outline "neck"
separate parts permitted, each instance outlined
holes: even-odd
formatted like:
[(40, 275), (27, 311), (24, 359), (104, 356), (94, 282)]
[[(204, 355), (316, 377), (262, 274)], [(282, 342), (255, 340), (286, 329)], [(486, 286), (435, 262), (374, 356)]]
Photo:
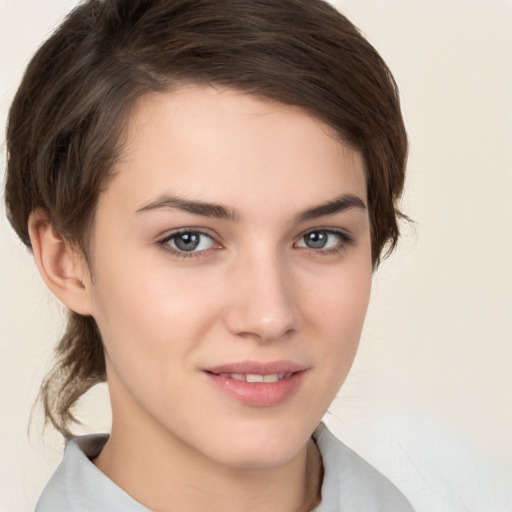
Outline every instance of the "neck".
[(114, 423), (111, 437), (94, 463), (104, 473), (137, 501), (152, 510), (167, 512), (179, 510), (185, 512), (206, 512), (222, 510), (226, 512), (277, 510), (281, 512), (306, 512), (311, 510), (319, 503), (322, 466), (320, 456), (315, 444), (312, 440), (291, 460), (277, 467), (265, 468), (241, 468), (227, 466), (202, 455), (175, 439), (168, 439), (162, 443), (161, 432), (130, 432), (130, 428), (117, 429)]

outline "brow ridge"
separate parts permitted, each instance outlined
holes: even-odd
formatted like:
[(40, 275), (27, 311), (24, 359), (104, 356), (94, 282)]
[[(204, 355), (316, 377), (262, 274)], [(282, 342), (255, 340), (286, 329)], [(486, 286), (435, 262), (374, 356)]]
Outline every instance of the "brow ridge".
[[(175, 196), (167, 196), (162, 196), (138, 209), (135, 213), (145, 212), (160, 209), (177, 209), (197, 215), (235, 221), (239, 221), (241, 216), (236, 210), (227, 207), (219, 204), (185, 199)], [(323, 204), (304, 210), (297, 215), (296, 220), (299, 223), (320, 217), (332, 215), (354, 208), (366, 210), (366, 204), (359, 196), (352, 194), (344, 194)]]
[(163, 196), (138, 209), (136, 213), (149, 211), (159, 209), (178, 209), (190, 213), (198, 215), (236, 221), (239, 220), (239, 214), (234, 210), (226, 207), (222, 205), (213, 203), (183, 199), (176, 196)]
[(301, 212), (297, 217), (298, 222), (302, 222), (324, 216), (332, 215), (354, 208), (365, 210), (367, 209), (365, 202), (358, 196), (354, 194), (344, 194), (321, 205), (310, 208)]

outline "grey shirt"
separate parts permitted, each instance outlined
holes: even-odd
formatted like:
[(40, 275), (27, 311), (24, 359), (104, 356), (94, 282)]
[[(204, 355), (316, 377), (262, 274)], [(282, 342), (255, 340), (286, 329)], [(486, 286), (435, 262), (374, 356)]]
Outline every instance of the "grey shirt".
[[(321, 493), (323, 501), (311, 512), (414, 512), (411, 505), (398, 489), (384, 476), (331, 434), (322, 423), (314, 432), (313, 437), (321, 453), (324, 469), (324, 476)], [(91, 462), (100, 452), (108, 437), (107, 435), (90, 435), (71, 439), (68, 443), (63, 459), (45, 488), (36, 506), (36, 512), (150, 512), (150, 510), (137, 502), (104, 474)]]

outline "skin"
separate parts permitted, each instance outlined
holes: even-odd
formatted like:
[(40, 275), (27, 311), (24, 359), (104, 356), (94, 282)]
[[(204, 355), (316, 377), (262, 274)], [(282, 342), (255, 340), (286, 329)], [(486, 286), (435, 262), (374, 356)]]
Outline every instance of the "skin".
[[(145, 506), (160, 511), (310, 510), (318, 502), (322, 463), (310, 437), (346, 377), (355, 356), (370, 294), (372, 268), (364, 166), (361, 155), (335, 138), (329, 128), (300, 109), (230, 90), (192, 86), (170, 93), (146, 96), (137, 104), (128, 123), (125, 145), (113, 179), (99, 198), (91, 243), (92, 277), (78, 256), (53, 232), (44, 214), (34, 215), (31, 224), (35, 257), (48, 285), (68, 307), (95, 318), (104, 342), (113, 417), (112, 435), (94, 464)], [(204, 369), (239, 361), (276, 361), (291, 361), (306, 368), (297, 391), (278, 405), (260, 407), (239, 402), (213, 386)], [(225, 219), (176, 208), (176, 200), (221, 204), (228, 213)], [(197, 250), (180, 253), (176, 238), (169, 238), (178, 228), (202, 232)], [(359, 198), (360, 203), (333, 213), (310, 211), (341, 197)], [(328, 242), (324, 248), (310, 248), (304, 234), (321, 230)]]

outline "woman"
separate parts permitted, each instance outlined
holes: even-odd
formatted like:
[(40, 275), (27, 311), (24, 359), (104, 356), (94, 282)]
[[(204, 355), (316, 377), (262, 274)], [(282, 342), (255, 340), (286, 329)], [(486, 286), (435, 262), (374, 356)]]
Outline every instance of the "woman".
[[(408, 502), (389, 481), (337, 440), (319, 422), (346, 377), (354, 358), (368, 302), (372, 272), (384, 251), (395, 246), (398, 236), (396, 205), (403, 186), (407, 144), (395, 83), (382, 59), (347, 19), (321, 0), (156, 0), (108, 0), (83, 2), (42, 47), (31, 62), (11, 108), (8, 129), (8, 169), (6, 201), (11, 223), (22, 240), (31, 248), (44, 282), (70, 312), (68, 328), (58, 347), (56, 367), (41, 389), (47, 417), (69, 440), (64, 459), (39, 499), (37, 510), (278, 510), (284, 512), (346, 510), (412, 510)], [(72, 406), (89, 387), (107, 380), (114, 418), (110, 436), (71, 438)]]

